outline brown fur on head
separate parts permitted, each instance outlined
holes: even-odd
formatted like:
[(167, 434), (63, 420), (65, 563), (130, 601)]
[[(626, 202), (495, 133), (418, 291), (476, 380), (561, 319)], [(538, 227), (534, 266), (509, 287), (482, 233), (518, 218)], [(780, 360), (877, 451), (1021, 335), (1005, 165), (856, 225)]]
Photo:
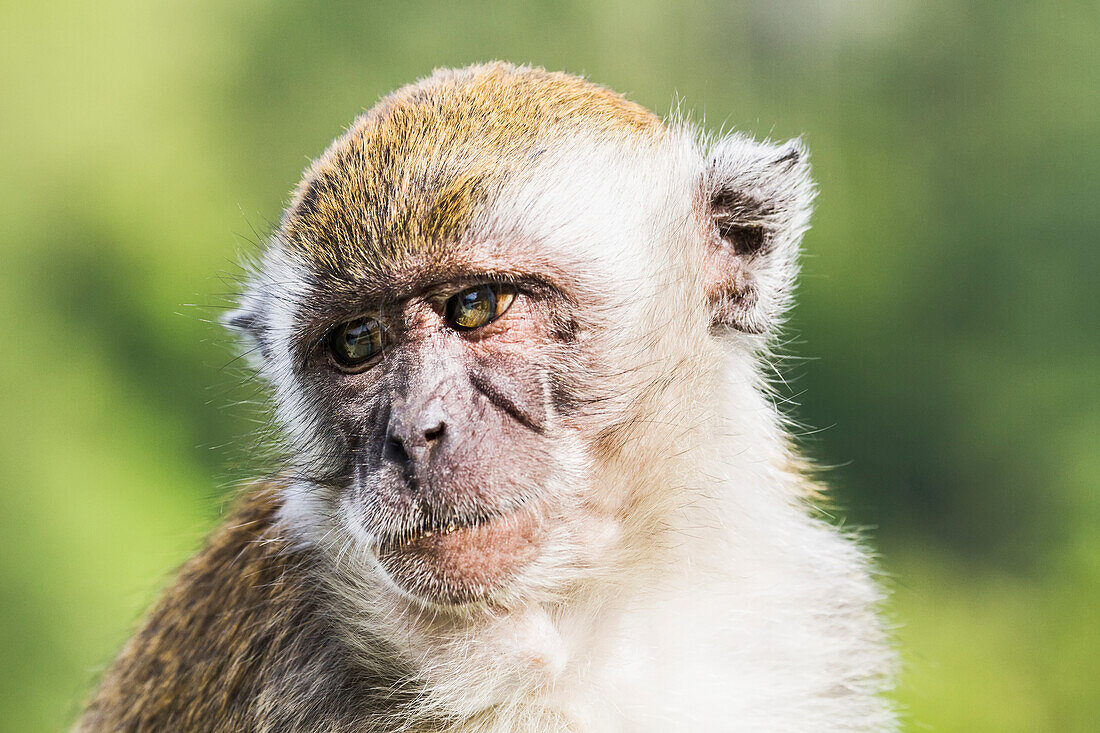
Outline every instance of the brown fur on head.
[(518, 68), (499, 63), (456, 71), (446, 70), (391, 94), (358, 119), (308, 171), (296, 191), (281, 228), (288, 247), (320, 272), (339, 278), (370, 277), (389, 267), (402, 267), (410, 254), (446, 255), (446, 246), (459, 241), (479, 211), (513, 179), (530, 173), (540, 157), (554, 152), (565, 131), (609, 139), (659, 137), (665, 131), (659, 118), (614, 93), (565, 74)]

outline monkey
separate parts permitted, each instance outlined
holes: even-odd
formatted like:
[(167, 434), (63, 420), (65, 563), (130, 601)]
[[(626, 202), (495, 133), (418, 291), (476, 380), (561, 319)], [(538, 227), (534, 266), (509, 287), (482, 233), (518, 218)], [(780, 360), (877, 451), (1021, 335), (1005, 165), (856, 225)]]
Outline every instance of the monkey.
[(75, 726), (76, 731), (889, 731), (898, 726), (890, 692), (896, 656), (882, 617), (883, 594), (863, 540), (830, 524), (820, 509), (823, 491), (776, 404), (767, 372), (791, 297), (815, 190), (804, 143), (760, 141), (738, 132), (709, 136), (680, 114), (663, 119), (619, 94), (570, 74), (495, 62), (433, 73), (386, 96), (363, 114), (307, 169), (264, 249), (242, 278), (242, 293), (224, 323), (241, 338), (257, 376), (270, 391), (282, 458), (269, 476), (244, 490), (233, 512), (186, 564), (105, 673)]

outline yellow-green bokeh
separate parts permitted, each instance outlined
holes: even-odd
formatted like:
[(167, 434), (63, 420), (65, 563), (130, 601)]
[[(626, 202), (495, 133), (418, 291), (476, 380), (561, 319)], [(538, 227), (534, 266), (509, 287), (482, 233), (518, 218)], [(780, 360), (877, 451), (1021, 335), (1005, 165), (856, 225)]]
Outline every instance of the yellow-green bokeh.
[(1100, 104), (1096, 80), (1100, 14), (1094, 2), (1034, 3), (852, 0), (664, 3), (653, 0), (504, 3), (164, 2), (8, 2), (0, 26), (0, 467), (0, 645), (0, 730), (58, 730), (70, 721), (81, 697), (168, 575), (211, 527), (232, 484), (258, 469), (246, 438), (262, 416), (243, 402), (257, 398), (212, 319), (229, 300), (238, 256), (267, 230), (307, 161), (377, 96), (438, 67), (501, 58), (583, 73), (662, 113), (678, 108), (713, 130), (732, 127), (775, 138), (804, 135), (821, 189), (787, 350), (785, 392), (807, 429), (806, 449), (828, 465), (849, 524), (870, 525), (894, 594), (890, 606), (905, 664), (898, 698), (911, 731), (1089, 731), (1100, 721), (1100, 458), (1099, 340)]

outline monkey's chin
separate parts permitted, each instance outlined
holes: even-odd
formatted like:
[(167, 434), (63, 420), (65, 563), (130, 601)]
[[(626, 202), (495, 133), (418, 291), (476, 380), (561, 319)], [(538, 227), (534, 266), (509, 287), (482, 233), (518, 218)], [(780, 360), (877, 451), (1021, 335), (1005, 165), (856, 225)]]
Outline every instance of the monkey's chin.
[(434, 604), (455, 605), (485, 600), (511, 583), (539, 554), (542, 536), (542, 524), (538, 515), (528, 510), (522, 510), (489, 518), (470, 525), (449, 527), (441, 531), (421, 531), (399, 541), (385, 543), (378, 551), (378, 559), (383, 569), (400, 589), (418, 600)]

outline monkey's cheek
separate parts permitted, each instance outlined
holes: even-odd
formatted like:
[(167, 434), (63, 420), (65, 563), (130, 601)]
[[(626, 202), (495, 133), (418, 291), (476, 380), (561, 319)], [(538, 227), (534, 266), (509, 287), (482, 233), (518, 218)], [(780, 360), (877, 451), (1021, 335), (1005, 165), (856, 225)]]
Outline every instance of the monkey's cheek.
[(515, 513), (493, 518), (475, 525), (419, 536), (406, 542), (380, 549), (378, 559), (383, 569), (400, 588), (413, 597), (434, 603), (459, 604), (481, 600), (504, 588), (539, 556), (544, 536), (544, 529), (540, 515), (529, 510), (522, 510)]

